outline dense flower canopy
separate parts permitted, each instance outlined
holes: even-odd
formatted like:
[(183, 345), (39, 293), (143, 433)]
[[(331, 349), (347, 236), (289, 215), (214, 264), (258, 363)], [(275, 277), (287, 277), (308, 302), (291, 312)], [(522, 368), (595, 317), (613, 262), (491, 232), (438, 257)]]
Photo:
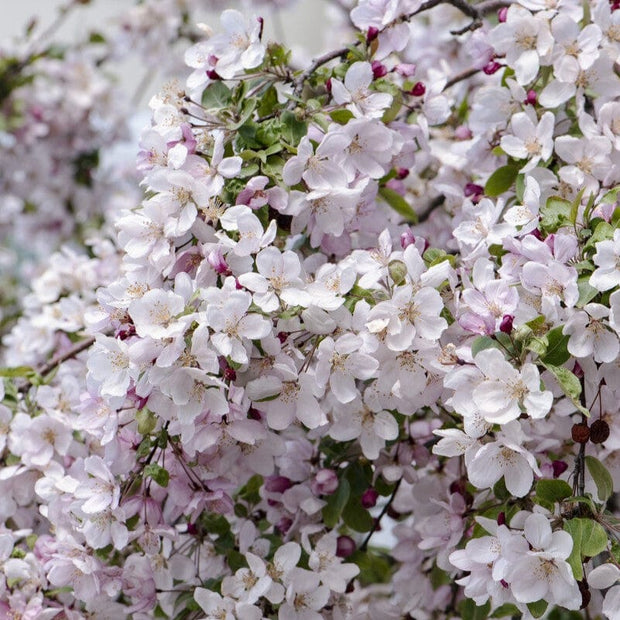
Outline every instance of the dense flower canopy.
[[(31, 618), (326, 619), (567, 618), (620, 618), (620, 457), (620, 102), (620, 6), (616, 1), (540, 0), (385, 0), (333, 1), (331, 40), (347, 42), (300, 66), (283, 44), (268, 40), (263, 26), (283, 0), (223, 9), (219, 25), (192, 27), (196, 1), (146, 0), (118, 19), (119, 30), (60, 51), (27, 32), (23, 45), (0, 56), (2, 225), (10, 274), (6, 289), (0, 394), (0, 616)], [(184, 44), (185, 73), (150, 99), (151, 122), (141, 135), (134, 181), (120, 166), (104, 169), (98, 156), (123, 137), (132, 110), (116, 100), (105, 61), (133, 52), (180, 73), (174, 44)]]

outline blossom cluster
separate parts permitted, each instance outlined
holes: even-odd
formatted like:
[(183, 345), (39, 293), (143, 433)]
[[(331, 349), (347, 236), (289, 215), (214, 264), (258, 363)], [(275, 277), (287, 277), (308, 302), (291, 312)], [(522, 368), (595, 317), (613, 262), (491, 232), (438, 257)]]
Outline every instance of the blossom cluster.
[(422, 2), (418, 0), (360, 0), (350, 7), (350, 43), (296, 70), (284, 45), (265, 40), (262, 17), (226, 8), (219, 29), (188, 47), (186, 83), (172, 82), (150, 101), (152, 124), (142, 133), (137, 165), (145, 198), (114, 216), (115, 234), (88, 239), (88, 255), (65, 249), (51, 258), (24, 301), (24, 315), (5, 339), (0, 434), (2, 503), (0, 609), (27, 617), (293, 619), (542, 617), (582, 609), (591, 617), (620, 618), (620, 522), (614, 493), (620, 483), (620, 364), (620, 102), (620, 7), (615, 1)]

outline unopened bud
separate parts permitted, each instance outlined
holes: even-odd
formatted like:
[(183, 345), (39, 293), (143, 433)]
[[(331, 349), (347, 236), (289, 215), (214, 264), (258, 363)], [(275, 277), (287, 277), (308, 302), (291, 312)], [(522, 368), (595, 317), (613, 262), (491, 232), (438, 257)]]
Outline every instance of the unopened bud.
[(487, 75), (491, 75), (495, 73), (502, 68), (502, 65), (496, 61), (492, 60), (491, 59), (483, 68), (483, 72)]
[(368, 44), (375, 40), (378, 37), (379, 31), (378, 27), (370, 26), (367, 32), (366, 37), (366, 43)]
[(376, 79), (380, 78), (386, 75), (388, 71), (386, 67), (379, 61), (374, 60), (371, 65), (373, 74), (373, 78)]
[(554, 478), (557, 478), (568, 469), (568, 464), (564, 461), (560, 460), (556, 460), (551, 463), (553, 471)]
[(370, 487), (364, 492), (361, 497), (361, 503), (363, 507), (367, 509), (375, 506), (379, 495), (375, 488)]
[(498, 14), (498, 21), (501, 23), (505, 23), (507, 19), (507, 17), (508, 7), (503, 7), (499, 9)]
[(499, 329), (502, 333), (509, 334), (512, 332), (513, 326), (514, 316), (507, 314), (503, 316), (500, 324)]
[(524, 102), (525, 104), (534, 105), (536, 105), (537, 101), (537, 93), (535, 90), (531, 89), (527, 92), (526, 100), (525, 98)]
[(312, 492), (316, 495), (329, 495), (335, 492), (339, 485), (337, 474), (332, 469), (322, 469), (317, 472), (310, 485)]
[(356, 547), (355, 541), (349, 536), (339, 536), (337, 540), (336, 553), (338, 557), (344, 558), (348, 557), (355, 551)]
[(419, 97), (423, 96), (425, 94), (426, 90), (425, 84), (422, 82), (417, 82), (410, 91), (410, 94), (414, 96)]

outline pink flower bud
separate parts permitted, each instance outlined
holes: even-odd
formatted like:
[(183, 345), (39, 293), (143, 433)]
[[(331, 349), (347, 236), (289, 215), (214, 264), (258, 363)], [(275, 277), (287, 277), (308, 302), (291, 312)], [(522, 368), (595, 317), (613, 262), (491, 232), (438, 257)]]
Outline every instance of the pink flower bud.
[(212, 69), (206, 71), (206, 74), (208, 78), (215, 81), (220, 80), (222, 79), (220, 75), (218, 74), (216, 70)]
[(348, 557), (355, 551), (356, 547), (355, 541), (351, 537), (347, 536), (339, 536), (337, 540), (336, 555), (339, 557), (344, 558)]
[(337, 490), (339, 483), (337, 475), (332, 469), (322, 469), (317, 472), (310, 485), (313, 493), (318, 496), (321, 495), (328, 495), (333, 493)]
[(406, 249), (410, 245), (415, 244), (415, 237), (410, 229), (409, 229), (401, 234), (400, 241), (402, 249)]
[(366, 43), (368, 44), (375, 40), (378, 36), (379, 35), (379, 31), (378, 27), (370, 26), (367, 32), (366, 39)]
[(467, 183), (464, 188), (464, 195), (467, 197), (475, 196), (479, 196), (483, 194), (484, 188), (477, 184), (471, 183)]
[(229, 267), (225, 260), (223, 255), (220, 249), (216, 249), (211, 251), (207, 256), (207, 260), (210, 266), (220, 275), (229, 275), (230, 271)]
[(370, 487), (362, 494), (361, 499), (361, 503), (364, 508), (371, 508), (376, 505), (378, 496), (379, 496), (378, 492), (374, 488)]
[(584, 373), (583, 369), (577, 360), (575, 363), (572, 371), (575, 376), (579, 379), (583, 379), (584, 375)]
[(499, 329), (502, 333), (509, 334), (512, 332), (513, 327), (514, 315), (507, 314), (503, 316), (500, 324)]
[(552, 462), (553, 476), (557, 478), (568, 469), (568, 464), (561, 460), (556, 460)]
[(292, 481), (288, 478), (284, 476), (270, 476), (265, 478), (264, 485), (264, 489), (269, 492), (282, 493), (292, 487), (293, 485)]
[(502, 23), (506, 22), (507, 18), (508, 7), (503, 7), (499, 9), (498, 14), (498, 20), (501, 24)]
[(417, 82), (410, 91), (410, 94), (414, 96), (419, 97), (423, 96), (425, 94), (426, 90), (425, 84), (422, 82)]
[(503, 525), (506, 523), (506, 519), (505, 514), (503, 511), (499, 513), (497, 517), (497, 521), (498, 525)]
[(395, 67), (394, 71), (400, 75), (404, 77), (410, 77), (414, 75), (416, 70), (416, 65), (409, 63), (400, 63)]
[(526, 100), (525, 98), (524, 102), (525, 104), (534, 105), (536, 105), (537, 101), (537, 93), (535, 90), (531, 89), (527, 92)]
[(401, 180), (406, 178), (410, 175), (410, 170), (406, 168), (402, 167), (399, 167), (397, 171), (397, 178)]
[(455, 129), (454, 134), (455, 138), (459, 140), (466, 140), (471, 139), (473, 134), (469, 128), (465, 125), (460, 125)]
[(326, 91), (331, 94), (332, 90), (332, 77), (328, 78), (325, 84)]
[(483, 72), (488, 75), (491, 75), (495, 73), (502, 68), (502, 65), (496, 61), (494, 60), (490, 60), (483, 68)]
[(373, 74), (373, 78), (376, 79), (380, 78), (386, 75), (388, 71), (386, 67), (379, 61), (374, 60), (371, 65)]

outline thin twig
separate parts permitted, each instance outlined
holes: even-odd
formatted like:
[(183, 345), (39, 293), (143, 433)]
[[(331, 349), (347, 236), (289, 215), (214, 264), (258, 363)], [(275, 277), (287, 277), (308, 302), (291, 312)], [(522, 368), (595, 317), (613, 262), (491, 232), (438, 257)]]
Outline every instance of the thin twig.
[(349, 51), (349, 47), (344, 47), (339, 49), (333, 50), (315, 59), (310, 66), (299, 75), (293, 82), (293, 93), (297, 96), (300, 94), (304, 83), (319, 67), (345, 54)]
[[(75, 357), (80, 353), (90, 347), (95, 341), (95, 337), (90, 337), (80, 342), (63, 354), (51, 360), (42, 366), (37, 372), (38, 375), (43, 376), (48, 374), (64, 362)], [(19, 387), (18, 391), (22, 393), (26, 392), (32, 385), (32, 381), (27, 381)]]
[(482, 69), (474, 68), (470, 68), (456, 75), (447, 81), (444, 87), (444, 91), (449, 88), (458, 83), (469, 78), (478, 73)]
[(397, 492), (399, 488), (402, 481), (402, 478), (397, 481), (394, 489), (390, 497), (386, 503), (378, 517), (374, 520), (373, 526), (362, 543), (360, 547), (360, 551), (365, 551), (372, 536), (378, 530), (381, 521), (383, 517), (384, 517), (395, 498)]

